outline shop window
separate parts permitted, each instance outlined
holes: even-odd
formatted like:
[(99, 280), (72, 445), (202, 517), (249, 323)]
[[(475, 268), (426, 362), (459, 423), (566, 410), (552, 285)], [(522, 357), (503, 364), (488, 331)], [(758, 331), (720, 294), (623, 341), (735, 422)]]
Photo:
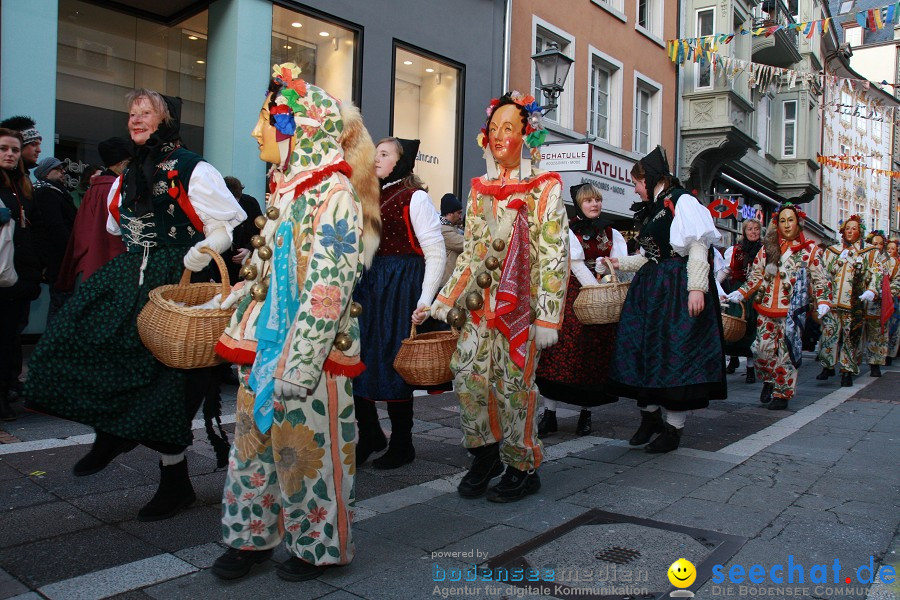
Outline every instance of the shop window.
[[(696, 11), (696, 37), (711, 36), (714, 32), (714, 22), (715, 8), (709, 8)], [(699, 62), (695, 63), (695, 89), (709, 89), (713, 87), (712, 70), (712, 64), (705, 58)]]
[(415, 171), (428, 186), (432, 197), (436, 202), (446, 192), (458, 192), (459, 114), (464, 73), (463, 68), (446, 61), (395, 44), (394, 53), (394, 70), (392, 135), (403, 138), (421, 140)]
[(182, 98), (181, 133), (184, 145), (202, 154), (206, 79), (207, 39), (207, 10), (172, 26), (168, 26), (78, 0), (59, 0), (56, 118), (57, 146), (51, 151), (66, 164), (68, 185), (74, 187), (81, 172), (89, 164), (100, 164), (97, 143), (106, 138), (125, 135), (127, 128), (127, 111), (124, 96), (134, 88), (143, 87)]
[(793, 100), (783, 102), (783, 139), (782, 158), (796, 158), (796, 151), (797, 101)]
[[(541, 52), (547, 49), (551, 43), (555, 43), (559, 50), (567, 56), (573, 57), (574, 47), (573, 40), (567, 37), (560, 32), (553, 32), (546, 26), (536, 25), (535, 30), (533, 54)], [(571, 127), (570, 119), (568, 114), (570, 105), (571, 91), (568, 79), (571, 75), (571, 68), (563, 85), (564, 89), (560, 96), (556, 101), (557, 107), (545, 114), (544, 118), (566, 127)], [(532, 61), (533, 96), (541, 105), (548, 103), (540, 88), (541, 84), (540, 76)]]
[(273, 5), (273, 14), (271, 64), (293, 62), (299, 66), (304, 80), (324, 89), (336, 98), (350, 98), (359, 104), (359, 91), (357, 87), (357, 68), (358, 32), (348, 27), (279, 6)]

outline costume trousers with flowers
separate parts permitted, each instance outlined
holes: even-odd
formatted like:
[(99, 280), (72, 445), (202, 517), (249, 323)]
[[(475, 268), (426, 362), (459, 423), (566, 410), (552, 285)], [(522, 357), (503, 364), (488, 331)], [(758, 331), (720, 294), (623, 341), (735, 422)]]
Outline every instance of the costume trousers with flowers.
[(235, 434), (224, 491), (222, 527), (224, 542), (234, 548), (256, 550), (273, 548), (283, 539), (290, 552), (308, 563), (319, 565), (341, 565), (351, 562), (354, 552), (351, 530), (352, 506), (355, 500), (354, 478), (356, 429), (351, 380), (344, 376), (335, 376), (324, 371), (318, 385), (305, 399), (275, 400), (273, 425), (266, 434), (260, 432), (253, 418), (254, 393), (242, 382), (238, 393)]
[(900, 349), (900, 298), (896, 297), (894, 299), (894, 313), (886, 325), (889, 331), (887, 347), (888, 352), (887, 356), (895, 357)]
[(775, 318), (758, 314), (756, 322), (756, 338), (751, 349), (756, 356), (756, 367), (763, 381), (773, 385), (773, 396), (788, 399), (793, 397), (797, 383), (797, 369), (791, 361), (785, 334), (785, 318)]
[[(888, 323), (885, 324), (884, 330), (882, 330), (880, 315), (876, 316), (868, 315), (866, 319), (863, 348), (866, 363), (872, 365), (884, 365), (888, 350)], [(877, 304), (880, 310), (880, 300)]]
[(466, 448), (476, 448), (499, 442), (502, 462), (524, 472), (539, 467), (543, 458), (543, 446), (537, 435), (537, 414), (538, 390), (534, 379), (540, 353), (536, 348), (531, 334), (526, 346), (525, 369), (521, 369), (512, 361), (508, 340), (499, 330), (489, 327), (485, 321), (476, 324), (469, 320), (463, 328), (450, 367), (454, 374), (454, 386), (460, 402), (461, 427), (464, 435), (463, 443)]
[(861, 359), (862, 350), (860, 345), (851, 343), (851, 311), (835, 308), (822, 318), (822, 335), (820, 341), (819, 361), (824, 368), (834, 369), (838, 364), (841, 372), (847, 372), (855, 375), (859, 375), (859, 366)]

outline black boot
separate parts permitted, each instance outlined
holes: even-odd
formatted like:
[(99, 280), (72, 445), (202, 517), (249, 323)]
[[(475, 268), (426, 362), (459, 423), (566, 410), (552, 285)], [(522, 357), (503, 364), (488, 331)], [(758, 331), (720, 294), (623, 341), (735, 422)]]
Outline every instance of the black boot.
[(279, 578), (287, 581), (296, 582), (310, 580), (316, 578), (330, 568), (336, 567), (338, 565), (315, 565), (305, 561), (295, 556), (293, 556), (284, 562), (276, 566), (276, 573)]
[(391, 422), (392, 429), (388, 451), (372, 463), (375, 469), (395, 469), (412, 462), (416, 456), (412, 441), (413, 411), (413, 400), (393, 401), (387, 403), (388, 412)]
[(484, 494), (488, 487), (490, 480), (503, 472), (503, 465), (500, 458), (499, 443), (495, 443), (469, 450), (476, 454), (469, 472), (463, 477), (458, 486), (458, 492), (461, 497), (468, 498), (475, 498)]
[(10, 405), (10, 401), (8, 396), (6, 390), (0, 390), (0, 420), (9, 422), (17, 419), (17, 415)]
[(545, 408), (544, 412), (538, 424), (538, 436), (542, 437), (546, 436), (550, 433), (558, 431), (558, 427), (556, 415), (556, 411)]
[(748, 384), (752, 384), (756, 382), (755, 368), (747, 366), (747, 369), (745, 382)]
[(583, 408), (580, 412), (578, 423), (576, 429), (576, 434), (580, 436), (588, 435), (592, 432), (591, 415), (591, 411)]
[(261, 550), (241, 550), (237, 548), (229, 548), (224, 554), (217, 558), (212, 567), (211, 572), (221, 579), (228, 580), (240, 578), (248, 574), (254, 565), (264, 562), (272, 556), (273, 549)]
[(891, 366), (892, 364), (892, 357), (888, 356), (886, 357), (885, 358), (885, 365), (887, 366)]
[(676, 449), (679, 447), (682, 430), (668, 423), (664, 423), (664, 431), (645, 447), (646, 453), (666, 453)]
[(174, 465), (164, 466), (160, 463), (161, 476), (157, 491), (153, 498), (139, 511), (137, 520), (143, 522), (163, 520), (174, 516), (183, 509), (191, 505), (196, 499), (189, 477), (186, 458)]
[(781, 397), (774, 397), (767, 407), (768, 410), (783, 410), (787, 408), (788, 404), (788, 399)]
[(664, 429), (664, 423), (662, 418), (661, 409), (654, 411), (649, 411), (641, 410), (641, 424), (629, 441), (629, 445), (636, 446), (646, 444), (654, 434), (661, 433)]
[(354, 397), (354, 401), (359, 437), (356, 448), (356, 465), (359, 466), (365, 463), (373, 452), (384, 450), (387, 446), (387, 439), (380, 425), (376, 407), (373, 401), (358, 397)]
[(101, 471), (118, 455), (131, 450), (137, 446), (136, 442), (98, 430), (93, 444), (89, 452), (74, 465), (72, 473), (76, 476), (87, 476)]
[(879, 365), (870, 365), (870, 376), (873, 377), (881, 377), (882, 375)]
[(496, 485), (488, 490), (487, 495), (487, 500), (493, 502), (504, 503), (518, 501), (527, 495), (535, 493), (540, 489), (541, 485), (539, 477), (536, 471), (526, 472), (507, 466), (504, 474), (500, 482)]
[(772, 400), (773, 394), (773, 384), (769, 382), (764, 382), (762, 390), (760, 396), (760, 402), (764, 404), (768, 403)]
[(849, 372), (841, 372), (841, 380), (840, 387), (850, 387), (853, 385), (852, 374)]
[(831, 368), (823, 368), (822, 371), (814, 378), (817, 380), (823, 381), (835, 375), (835, 369)]
[(733, 374), (739, 366), (739, 358), (736, 356), (731, 356), (727, 365), (726, 370), (726, 374)]

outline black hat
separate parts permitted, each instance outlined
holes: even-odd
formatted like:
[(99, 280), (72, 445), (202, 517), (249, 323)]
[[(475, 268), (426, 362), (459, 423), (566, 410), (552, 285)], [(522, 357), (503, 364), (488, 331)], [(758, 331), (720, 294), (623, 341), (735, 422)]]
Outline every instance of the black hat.
[[(648, 195), (654, 195), (656, 186), (661, 179), (665, 176), (673, 177), (672, 176), (665, 151), (663, 147), (658, 145), (653, 151), (639, 161), (643, 167)], [(656, 200), (651, 197), (651, 201)]]
[(382, 184), (390, 183), (404, 178), (411, 174), (414, 169), (420, 143), (420, 140), (412, 140), (400, 138), (396, 138), (402, 149), (402, 154), (398, 160), (392, 171), (386, 178), (382, 180)]
[(104, 166), (109, 167), (131, 157), (130, 148), (131, 144), (121, 137), (114, 137), (101, 141), (98, 145), (98, 151), (101, 157)]
[(457, 212), (462, 210), (462, 205), (458, 198), (453, 193), (447, 193), (442, 196), (440, 205), (441, 211), (441, 216)]

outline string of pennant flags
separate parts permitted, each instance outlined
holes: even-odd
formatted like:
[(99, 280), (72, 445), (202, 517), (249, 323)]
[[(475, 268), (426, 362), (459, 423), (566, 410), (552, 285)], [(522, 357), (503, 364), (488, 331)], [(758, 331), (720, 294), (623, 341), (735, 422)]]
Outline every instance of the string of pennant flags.
[(847, 162), (850, 160), (856, 160), (862, 157), (856, 155), (852, 156), (848, 155), (818, 155), (816, 160), (818, 164), (839, 170), (849, 171), (853, 171), (860, 175), (865, 171), (871, 171), (875, 174), (900, 179), (900, 171), (887, 170), (868, 166), (857, 162)]

